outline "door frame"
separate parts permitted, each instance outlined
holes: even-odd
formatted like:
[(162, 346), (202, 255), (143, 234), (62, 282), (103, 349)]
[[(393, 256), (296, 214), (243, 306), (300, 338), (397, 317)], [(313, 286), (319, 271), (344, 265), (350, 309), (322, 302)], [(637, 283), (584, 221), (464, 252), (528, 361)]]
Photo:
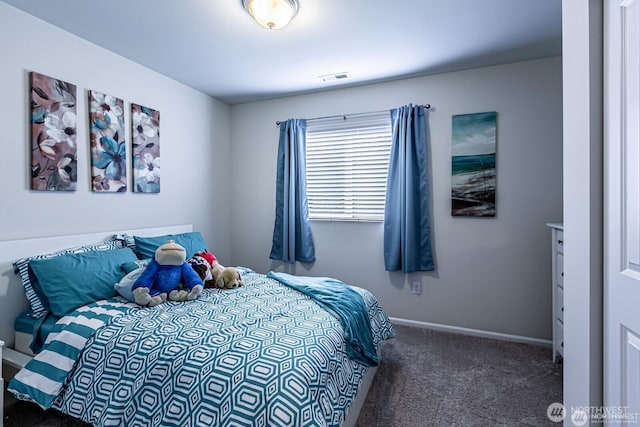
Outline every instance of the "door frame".
[[(603, 107), (602, 81), (603, 5), (601, 0), (562, 0), (563, 74), (563, 212), (565, 252), (564, 261), (564, 323), (563, 402), (568, 411), (573, 407), (602, 406), (602, 393), (603, 321), (602, 312), (603, 290)], [(565, 426), (572, 426), (571, 420), (569, 416), (565, 420)]]

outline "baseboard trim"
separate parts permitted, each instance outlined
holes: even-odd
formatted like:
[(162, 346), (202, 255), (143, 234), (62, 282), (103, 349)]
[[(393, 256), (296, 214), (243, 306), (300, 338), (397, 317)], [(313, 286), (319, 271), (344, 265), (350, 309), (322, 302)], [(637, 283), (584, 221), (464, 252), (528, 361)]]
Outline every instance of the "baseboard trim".
[(548, 347), (552, 347), (552, 341), (548, 340), (516, 335), (481, 330), (461, 327), (448, 325), (425, 322), (393, 317), (389, 317), (393, 324), (441, 331), (460, 334), (501, 340), (515, 342), (537, 345)]

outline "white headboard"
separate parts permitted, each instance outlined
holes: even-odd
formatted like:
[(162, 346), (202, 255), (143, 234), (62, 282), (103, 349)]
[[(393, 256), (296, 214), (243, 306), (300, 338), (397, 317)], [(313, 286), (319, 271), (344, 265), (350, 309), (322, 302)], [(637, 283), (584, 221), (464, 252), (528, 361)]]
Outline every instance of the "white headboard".
[(194, 227), (190, 224), (137, 229), (107, 231), (95, 233), (59, 236), (9, 241), (0, 241), (0, 340), (4, 341), (7, 347), (13, 348), (14, 342), (14, 321), (19, 314), (28, 308), (28, 303), (19, 277), (14, 273), (13, 262), (21, 258), (40, 254), (44, 254), (67, 248), (109, 240), (113, 234), (126, 233), (131, 235), (150, 236), (188, 232), (192, 231)]

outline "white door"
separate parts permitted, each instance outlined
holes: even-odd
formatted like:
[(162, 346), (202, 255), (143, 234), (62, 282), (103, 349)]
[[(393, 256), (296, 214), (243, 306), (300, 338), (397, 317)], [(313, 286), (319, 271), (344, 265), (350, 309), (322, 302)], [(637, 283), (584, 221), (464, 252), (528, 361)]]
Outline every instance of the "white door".
[[(605, 252), (604, 327), (604, 407), (613, 407), (630, 416), (638, 415), (640, 423), (640, 0), (606, 0), (604, 27), (605, 34), (604, 61), (605, 187)], [(618, 421), (610, 420), (610, 425), (619, 425)]]

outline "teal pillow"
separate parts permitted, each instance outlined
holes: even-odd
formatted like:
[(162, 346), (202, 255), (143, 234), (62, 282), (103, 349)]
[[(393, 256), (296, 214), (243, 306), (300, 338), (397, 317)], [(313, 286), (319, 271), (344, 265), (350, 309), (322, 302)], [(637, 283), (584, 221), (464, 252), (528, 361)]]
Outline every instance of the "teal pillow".
[(95, 251), (73, 254), (67, 254), (48, 259), (35, 259), (31, 261), (30, 265), (41, 287), (49, 302), (50, 311), (58, 316), (62, 316), (83, 305), (117, 295), (114, 286), (124, 275), (121, 264), (137, 260), (136, 254), (129, 248), (104, 251)]
[(160, 236), (148, 237), (134, 236), (136, 250), (140, 259), (153, 259), (157, 248), (170, 240), (174, 241), (185, 248), (186, 252), (186, 257), (189, 258), (197, 252), (208, 250), (207, 244), (200, 232), (186, 232), (188, 233), (170, 234)]
[(65, 249), (52, 253), (23, 258), (14, 262), (15, 271), (21, 277), (26, 296), (34, 313), (34, 317), (38, 318), (44, 316), (49, 310), (49, 304), (45, 295), (40, 286), (29, 265), (32, 260), (39, 259), (51, 258), (70, 253), (82, 253), (92, 251), (102, 251), (119, 249), (125, 247), (128, 242), (111, 240), (113, 241), (98, 243)]

